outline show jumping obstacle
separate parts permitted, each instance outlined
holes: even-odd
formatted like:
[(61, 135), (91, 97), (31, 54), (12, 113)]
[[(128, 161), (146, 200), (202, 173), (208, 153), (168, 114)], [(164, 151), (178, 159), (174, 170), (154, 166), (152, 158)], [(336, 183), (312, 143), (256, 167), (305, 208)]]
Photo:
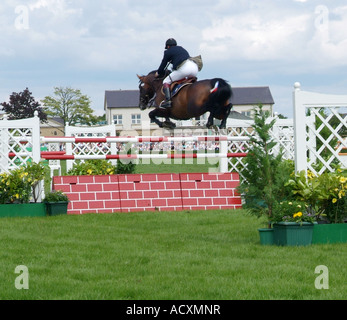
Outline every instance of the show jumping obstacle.
[[(201, 136), (179, 137), (170, 137), (160, 136), (156, 137), (152, 136), (143, 136), (139, 137), (41, 137), (41, 143), (72, 143), (76, 144), (81, 143), (123, 143), (164, 142), (168, 143), (173, 142), (203, 142), (212, 141), (216, 142), (239, 141), (246, 141), (250, 139), (247, 137), (217, 136)], [(51, 160), (75, 160), (98, 159), (106, 159), (110, 160), (121, 159), (175, 159), (182, 158), (180, 159), (191, 158), (226, 158), (245, 157), (248, 153), (221, 153), (199, 153), (177, 154), (160, 154), (152, 152), (149, 154), (120, 154), (94, 155), (69, 155), (62, 151), (63, 152), (52, 151), (54, 152), (41, 152), (42, 159)]]
[[(225, 173), (190, 173), (168, 174), (132, 174), (101, 176), (77, 176), (53, 177), (53, 190), (63, 190), (69, 197), (70, 201), (68, 209), (69, 214), (143, 211), (167, 211), (225, 209), (236, 209), (241, 208), (241, 197), (236, 190), (239, 183), (239, 173), (223, 172)], [(213, 141), (221, 143), (219, 153), (213, 152), (207, 153), (203, 152), (193, 153), (173, 153), (169, 152), (162, 154), (151, 152), (147, 154), (138, 153), (128, 154), (106, 154), (100, 155), (94, 154), (90, 155), (66, 154), (66, 151), (41, 152), (41, 157), (50, 160), (56, 159), (61, 160), (112, 159), (174, 159), (197, 158), (218, 158), (226, 160), (232, 157), (245, 157), (247, 153), (239, 153), (222, 152), (223, 146), (226, 151), (228, 141), (245, 141), (245, 137), (214, 136), (169, 137), (159, 136), (143, 136), (139, 137), (41, 137), (41, 143), (91, 144), (106, 143), (146, 143), (203, 142)]]

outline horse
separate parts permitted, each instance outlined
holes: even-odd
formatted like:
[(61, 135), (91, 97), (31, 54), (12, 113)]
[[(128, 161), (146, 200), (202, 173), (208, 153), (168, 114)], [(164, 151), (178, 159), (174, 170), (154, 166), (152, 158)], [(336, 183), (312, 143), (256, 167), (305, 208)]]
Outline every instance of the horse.
[[(162, 90), (163, 80), (170, 72), (168, 70), (163, 78), (155, 78), (155, 70), (146, 75), (141, 76), (137, 75), (140, 81), (139, 88), (140, 92), (139, 107), (142, 111), (153, 106), (156, 108), (149, 113), (149, 118), (160, 127), (172, 129), (176, 127), (174, 123), (170, 121), (170, 118), (176, 120), (186, 120), (199, 117), (207, 112), (210, 112), (206, 127), (211, 128), (214, 123), (214, 118), (222, 120), (219, 129), (225, 129), (228, 116), (233, 105), (229, 101), (232, 95), (232, 90), (229, 84), (224, 80), (220, 78), (216, 78), (197, 81), (197, 78), (191, 79), (180, 88), (178, 93), (173, 95), (171, 101), (171, 107), (167, 108), (160, 108), (160, 104), (164, 101), (165, 98)], [(166, 118), (165, 122), (160, 121), (157, 117)]]

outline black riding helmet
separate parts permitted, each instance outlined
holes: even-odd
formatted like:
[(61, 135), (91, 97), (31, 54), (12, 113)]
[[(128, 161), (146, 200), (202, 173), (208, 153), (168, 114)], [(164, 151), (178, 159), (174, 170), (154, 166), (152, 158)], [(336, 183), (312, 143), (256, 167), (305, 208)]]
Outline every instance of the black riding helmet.
[(168, 49), (168, 46), (176, 46), (177, 44), (176, 40), (172, 38), (171, 38), (167, 40), (165, 45), (165, 49)]

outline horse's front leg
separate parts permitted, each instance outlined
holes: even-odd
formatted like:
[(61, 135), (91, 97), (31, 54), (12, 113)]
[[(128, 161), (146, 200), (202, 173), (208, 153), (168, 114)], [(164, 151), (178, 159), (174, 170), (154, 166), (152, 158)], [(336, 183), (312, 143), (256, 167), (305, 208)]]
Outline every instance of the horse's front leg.
[(156, 108), (157, 109), (155, 109), (150, 112), (149, 111), (149, 116), (151, 120), (155, 123), (161, 128), (163, 127), (163, 122), (158, 120), (157, 117), (161, 115), (158, 114), (158, 110), (160, 114), (160, 110)]
[[(159, 109), (157, 108), (152, 111), (149, 114), (150, 119), (156, 123), (160, 128), (167, 128), (172, 129), (176, 127), (176, 125), (172, 122), (170, 121), (169, 112), (170, 111), (163, 109)], [(158, 117), (162, 117), (166, 119), (166, 121), (164, 122), (159, 121), (157, 118)]]

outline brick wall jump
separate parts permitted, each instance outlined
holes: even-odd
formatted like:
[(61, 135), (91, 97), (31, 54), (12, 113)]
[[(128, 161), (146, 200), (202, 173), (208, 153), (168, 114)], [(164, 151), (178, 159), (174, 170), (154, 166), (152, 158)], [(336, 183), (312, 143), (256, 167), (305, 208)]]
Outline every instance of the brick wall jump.
[(103, 213), (140, 211), (169, 211), (223, 209), (241, 209), (241, 197), (235, 190), (239, 183), (239, 173), (179, 173), (181, 174), (127, 174), (104, 176), (59, 176), (53, 177), (53, 190), (61, 190), (67, 194), (69, 198), (68, 214)]

